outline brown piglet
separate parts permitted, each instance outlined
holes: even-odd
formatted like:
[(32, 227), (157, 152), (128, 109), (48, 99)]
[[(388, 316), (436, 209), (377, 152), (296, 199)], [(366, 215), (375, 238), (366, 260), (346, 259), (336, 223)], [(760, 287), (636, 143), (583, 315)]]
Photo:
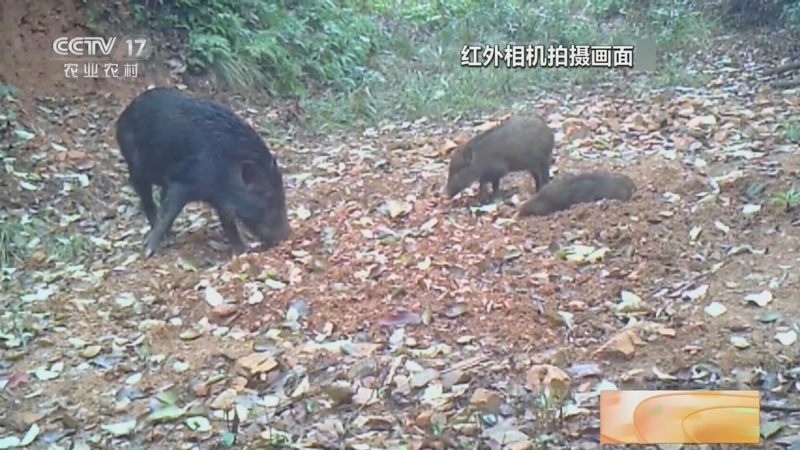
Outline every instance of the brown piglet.
[(567, 174), (555, 179), (533, 197), (522, 204), (519, 209), (518, 215), (522, 217), (527, 216), (546, 216), (556, 212), (566, 210), (577, 204), (594, 202), (604, 199), (611, 199), (623, 201), (628, 201), (636, 190), (636, 186), (632, 179), (624, 175), (598, 171), (575, 174)]
[(497, 197), (500, 179), (511, 172), (527, 171), (533, 176), (538, 193), (550, 180), (550, 167), (553, 161), (554, 133), (543, 120), (535, 117), (520, 116), (514, 117), (495, 127), (479, 134), (457, 148), (451, 156), (446, 191), (447, 197), (452, 198), (476, 181), (480, 182), (479, 199), (485, 200), (488, 183), (492, 185), (492, 199)]

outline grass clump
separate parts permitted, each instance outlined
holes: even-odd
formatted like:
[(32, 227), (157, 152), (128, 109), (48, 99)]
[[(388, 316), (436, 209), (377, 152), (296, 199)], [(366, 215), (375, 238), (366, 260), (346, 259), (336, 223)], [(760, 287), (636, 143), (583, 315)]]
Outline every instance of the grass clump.
[(461, 52), (465, 45), (498, 45), (502, 48), (509, 44), (562, 45), (629, 45), (648, 40), (663, 54), (673, 56), (661, 58), (659, 72), (650, 78), (650, 88), (673, 85), (698, 86), (707, 80), (702, 74), (687, 71), (685, 61), (671, 49), (700, 49), (708, 43), (713, 27), (700, 13), (674, 1), (654, 1), (645, 11), (637, 11), (635, 2), (550, 0), (534, 5), (527, 2), (509, 0), (498, 3), (470, 2), (468, 7), (448, 7), (442, 2), (431, 4), (425, 14), (419, 4), (411, 6), (399, 0), (378, 15), (395, 11), (400, 17), (395, 21), (386, 21), (392, 26), (390, 45), (370, 58), (368, 65), (374, 76), (350, 90), (328, 90), (324, 96), (306, 99), (304, 107), (310, 117), (317, 119), (316, 129), (353, 123), (372, 124), (381, 119), (393, 120), (413, 118), (425, 115), (448, 116), (475, 114), (510, 107), (513, 102), (531, 100), (549, 93), (560, 95), (576, 87), (590, 87), (616, 80), (613, 68), (528, 68), (462, 67)]
[(782, 192), (777, 193), (772, 197), (771, 202), (773, 204), (784, 208), (789, 211), (796, 207), (800, 204), (800, 192), (794, 188), (790, 188)]

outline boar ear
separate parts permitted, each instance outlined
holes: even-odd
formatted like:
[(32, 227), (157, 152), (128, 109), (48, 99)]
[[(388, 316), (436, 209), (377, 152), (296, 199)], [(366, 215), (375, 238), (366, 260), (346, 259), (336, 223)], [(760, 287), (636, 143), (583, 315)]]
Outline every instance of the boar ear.
[(249, 187), (256, 183), (259, 178), (259, 172), (258, 167), (254, 161), (247, 160), (242, 163), (240, 168), (241, 172), (241, 177), (244, 184)]

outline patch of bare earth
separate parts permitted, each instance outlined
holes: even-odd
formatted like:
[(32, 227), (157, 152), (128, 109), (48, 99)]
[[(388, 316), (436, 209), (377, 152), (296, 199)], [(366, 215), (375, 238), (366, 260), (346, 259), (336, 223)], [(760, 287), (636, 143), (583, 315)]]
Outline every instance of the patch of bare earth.
[(59, 37), (73, 37), (95, 36), (94, 32), (87, 29), (83, 12), (84, 3), (74, 0), (58, 1), (46, 0), (39, 1), (3, 2), (0, 6), (0, 41), (5, 51), (0, 52), (0, 84), (14, 85), (25, 94), (21, 99), (25, 107), (23, 112), (32, 116), (37, 113), (31, 101), (34, 97), (53, 96), (67, 98), (101, 92), (114, 98), (128, 100), (155, 78), (144, 70), (137, 78), (111, 77), (83, 78), (66, 78), (64, 61), (54, 61), (53, 41)]
[[(37, 248), (23, 270), (8, 278), (5, 302), (18, 306), (3, 315), (2, 438), (87, 449), (92, 445), (120, 446), (124, 442), (168, 448), (224, 448), (233, 437), (249, 448), (279, 448), (279, 441), (314, 448), (541, 448), (598, 448), (598, 391), (615, 388), (689, 388), (762, 389), (765, 403), (797, 391), (792, 373), (796, 350), (798, 232), (791, 212), (770, 204), (769, 196), (787, 187), (796, 172), (795, 147), (775, 138), (776, 125), (799, 113), (797, 94), (730, 94), (731, 90), (711, 89), (677, 93), (672, 98), (640, 96), (609, 101), (597, 96), (534, 102), (558, 134), (557, 173), (602, 169), (626, 173), (639, 187), (632, 201), (582, 205), (550, 217), (513, 220), (514, 204), (531, 195), (528, 175), (504, 178), (505, 199), (491, 205), (477, 205), (473, 189), (450, 201), (441, 196), (451, 138), (465, 131), (409, 123), (328, 142), (305, 142), (273, 147), (286, 173), (294, 236), (279, 247), (230, 259), (215, 219), (205, 206), (192, 205), (176, 224), (176, 236), (151, 260), (139, 256), (145, 226), (108, 127), (122, 105), (101, 96), (41, 110), (34, 136), (13, 150), (39, 155), (3, 177), (18, 190), (26, 179), (47, 202), (15, 205), (15, 214), (37, 207), (52, 207), (59, 229), (92, 236), (90, 263), (68, 265), (48, 259), (48, 248)], [(760, 417), (770, 442), (789, 445), (797, 434), (797, 419), (773, 404)]]

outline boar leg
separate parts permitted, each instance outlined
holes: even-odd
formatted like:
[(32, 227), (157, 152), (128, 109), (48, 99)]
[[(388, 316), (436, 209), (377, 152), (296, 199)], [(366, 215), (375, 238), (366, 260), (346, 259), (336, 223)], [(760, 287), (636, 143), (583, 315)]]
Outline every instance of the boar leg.
[[(549, 162), (544, 162), (541, 166), (540, 173), (541, 183), (541, 187), (543, 187), (549, 183), (550, 179), (550, 166), (551, 166)], [(539, 188), (540, 187), (537, 187), (537, 192)]]
[(543, 163), (537, 168), (529, 171), (534, 179), (536, 187), (536, 191), (539, 192), (545, 185), (549, 183), (550, 179), (550, 165), (547, 163)]
[(537, 170), (530, 170), (530, 174), (531, 174), (534, 180), (536, 188), (536, 192), (538, 193), (543, 186), (541, 172)]
[(492, 199), (496, 199), (500, 192), (499, 185), (500, 179), (498, 178), (493, 180), (492, 181)]
[(479, 183), (478, 201), (479, 199), (480, 203), (486, 203), (488, 198), (487, 187), (488, 183), (481, 180)]
[[(499, 193), (499, 178), (495, 178), (491, 179), (481, 179), (479, 187), (478, 197), (481, 203), (486, 203), (492, 201), (496, 199)], [(491, 196), (488, 192), (488, 184), (491, 184), (492, 188)]]

